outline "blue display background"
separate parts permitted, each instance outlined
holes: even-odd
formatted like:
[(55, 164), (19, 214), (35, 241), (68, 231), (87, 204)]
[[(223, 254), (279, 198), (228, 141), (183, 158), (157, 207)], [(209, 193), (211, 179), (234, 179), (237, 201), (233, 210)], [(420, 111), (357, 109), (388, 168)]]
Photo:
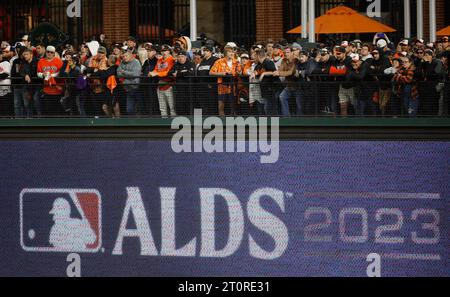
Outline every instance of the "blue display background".
[[(172, 152), (169, 141), (56, 141), (13, 141), (0, 143), (0, 276), (65, 276), (67, 264), (65, 254), (37, 253), (24, 252), (20, 243), (19, 196), (23, 188), (59, 188), (96, 189), (102, 194), (103, 230), (103, 250), (96, 254), (82, 254), (82, 275), (87, 276), (366, 276), (367, 263), (364, 255), (375, 252), (382, 254), (431, 254), (440, 256), (440, 260), (430, 260), (382, 258), (382, 275), (387, 276), (450, 276), (450, 142), (281, 142), (279, 163), (262, 165), (259, 154), (176, 154)], [(264, 201), (264, 207), (284, 221), (289, 231), (289, 245), (282, 257), (272, 261), (263, 261), (251, 257), (248, 248), (248, 234), (254, 236), (259, 243), (269, 251), (274, 245), (271, 238), (251, 225), (246, 217), (244, 239), (240, 248), (234, 255), (224, 259), (160, 257), (139, 257), (139, 242), (135, 239), (125, 239), (123, 256), (111, 255), (118, 232), (127, 196), (126, 187), (140, 187), (156, 245), (159, 250), (161, 221), (159, 187), (176, 187), (177, 247), (183, 246), (195, 236), (200, 241), (200, 213), (199, 188), (225, 188), (236, 194), (245, 209), (245, 203), (252, 192), (260, 188), (275, 188), (294, 195), (286, 198), (285, 214), (270, 200)], [(369, 241), (365, 243), (343, 243), (339, 238), (338, 218), (340, 210), (352, 207), (364, 208), (369, 214)], [(374, 244), (375, 229), (382, 224), (393, 223), (387, 218), (381, 223), (375, 220), (376, 211), (382, 208), (399, 208), (404, 215), (404, 225), (397, 234), (405, 237), (405, 244)], [(332, 243), (313, 243), (304, 241), (304, 227), (315, 220), (305, 222), (304, 213), (310, 207), (324, 207), (331, 211), (333, 218), (331, 226), (323, 232), (333, 236)], [(419, 245), (412, 242), (410, 233), (415, 231), (426, 237), (431, 234), (421, 230), (420, 224), (411, 220), (411, 211), (422, 208), (438, 210), (440, 217), (440, 242), (435, 245)], [(388, 192), (403, 193), (439, 193), (441, 200), (411, 199), (388, 199), (332, 197), (312, 198), (310, 194), (323, 192), (372, 193)], [(220, 225), (229, 222), (223, 203), (217, 203), (217, 246), (224, 246), (228, 229)], [(348, 218), (348, 234), (357, 234), (361, 223)], [(48, 209), (43, 206), (35, 210), (38, 217)]]

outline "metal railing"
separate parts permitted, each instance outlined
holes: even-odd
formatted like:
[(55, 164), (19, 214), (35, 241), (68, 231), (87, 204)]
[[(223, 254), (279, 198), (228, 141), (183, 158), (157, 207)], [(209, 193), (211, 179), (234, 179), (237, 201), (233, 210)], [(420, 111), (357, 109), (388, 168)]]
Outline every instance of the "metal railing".
[(129, 82), (118, 79), (115, 87), (100, 80), (91, 78), (84, 82), (78, 78), (57, 79), (55, 85), (50, 86), (37, 79), (30, 84), (25, 84), (20, 80), (12, 79), (12, 85), (0, 85), (0, 117), (7, 118), (98, 117), (168, 117), (193, 115), (195, 109), (202, 109), (204, 115), (218, 115), (223, 101), (224, 115), (251, 116), (319, 117), (449, 117), (450, 82), (416, 82), (413, 87), (403, 86), (391, 81), (375, 81), (349, 82), (333, 81), (336, 77), (324, 76), (310, 77), (308, 81), (294, 81), (287, 83), (265, 83), (254, 80), (249, 81), (248, 77), (235, 78), (227, 77), (221, 78), (223, 83), (217, 84), (217, 77), (187, 77), (182, 79), (159, 82), (149, 78), (140, 78), (139, 82)]

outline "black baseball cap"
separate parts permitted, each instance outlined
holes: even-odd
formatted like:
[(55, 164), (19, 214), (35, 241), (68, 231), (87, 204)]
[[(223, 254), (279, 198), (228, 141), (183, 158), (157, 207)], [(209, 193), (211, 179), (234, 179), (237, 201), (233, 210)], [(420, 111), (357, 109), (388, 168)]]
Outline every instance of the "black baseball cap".
[(300, 51), (300, 54), (299, 55), (309, 56), (309, 55), (308, 51), (304, 50)]
[(336, 47), (336, 52), (339, 53), (346, 53), (346, 49), (344, 47), (340, 46)]
[(210, 52), (213, 52), (213, 47), (209, 45), (206, 45), (204, 48), (204, 50), (206, 50)]
[(171, 51), (171, 49), (169, 45), (162, 45), (160, 49), (161, 52), (167, 51)]
[(426, 49), (424, 52), (424, 54), (431, 56), (434, 56), (434, 51), (430, 49)]
[(280, 44), (276, 44), (272, 47), (275, 49), (282, 49), (282, 46)]
[(194, 51), (193, 54), (194, 55), (202, 57), (202, 52), (200, 51)]

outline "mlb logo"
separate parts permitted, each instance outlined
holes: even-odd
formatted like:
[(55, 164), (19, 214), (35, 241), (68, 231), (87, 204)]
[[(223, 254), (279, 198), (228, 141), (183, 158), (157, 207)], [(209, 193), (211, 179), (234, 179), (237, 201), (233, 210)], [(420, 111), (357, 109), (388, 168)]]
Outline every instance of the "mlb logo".
[(99, 251), (102, 245), (101, 196), (97, 190), (73, 189), (24, 189), (20, 195), (20, 218), (21, 246), (25, 251), (34, 252), (64, 252), (87, 253), (95, 253)]

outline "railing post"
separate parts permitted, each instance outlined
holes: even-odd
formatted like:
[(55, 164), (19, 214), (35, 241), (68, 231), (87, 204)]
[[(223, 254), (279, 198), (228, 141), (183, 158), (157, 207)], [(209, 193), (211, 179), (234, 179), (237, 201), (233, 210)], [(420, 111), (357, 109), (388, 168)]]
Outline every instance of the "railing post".
[(310, 43), (314, 43), (316, 42), (315, 35), (315, 0), (309, 0), (309, 41)]
[(434, 43), (437, 40), (436, 35), (437, 34), (436, 29), (436, 1), (434, 0), (429, 0), (430, 20), (430, 41)]
[(197, 1), (195, 0), (190, 0), (190, 38), (192, 41), (196, 41), (197, 39)]
[(405, 38), (410, 38), (411, 36), (411, 11), (410, 0), (404, 0), (404, 22)]
[(308, 23), (308, 0), (301, 0), (301, 21), (302, 29), (301, 36), (306, 39), (308, 36), (308, 27), (307, 29)]
[(422, 39), (423, 39), (424, 34), (423, 33), (424, 26), (423, 25), (423, 0), (417, 0), (417, 38)]

